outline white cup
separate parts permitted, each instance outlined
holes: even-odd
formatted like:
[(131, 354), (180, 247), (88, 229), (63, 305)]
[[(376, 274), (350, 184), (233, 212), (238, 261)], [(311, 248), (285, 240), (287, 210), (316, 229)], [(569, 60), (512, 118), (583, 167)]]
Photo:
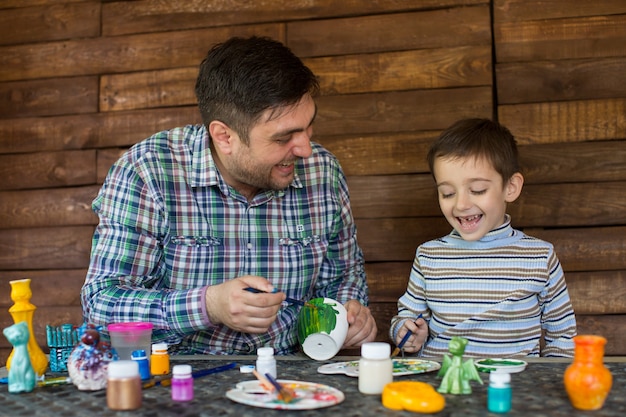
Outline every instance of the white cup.
[(347, 313), (343, 305), (334, 299), (326, 298), (317, 298), (309, 301), (314, 307), (304, 305), (299, 312), (297, 326), (298, 336), (298, 340), (305, 354), (311, 358), (320, 361), (327, 360), (335, 356), (341, 349), (346, 338), (348, 330)]

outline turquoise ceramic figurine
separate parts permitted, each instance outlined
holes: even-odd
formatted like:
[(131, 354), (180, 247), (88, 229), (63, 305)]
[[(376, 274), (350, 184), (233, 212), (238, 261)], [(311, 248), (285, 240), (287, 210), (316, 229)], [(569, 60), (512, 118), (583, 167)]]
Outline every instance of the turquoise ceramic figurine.
[(27, 346), (30, 335), (28, 325), (26, 321), (22, 321), (2, 330), (8, 340), (14, 347), (13, 352), (12, 363), (8, 375), (8, 390), (10, 393), (31, 392), (34, 388), (36, 384), (36, 374), (31, 362)]
[(473, 360), (469, 359), (463, 363), (462, 357), (468, 342), (465, 338), (454, 336), (449, 343), (449, 350), (453, 358), (446, 354), (443, 360), (442, 366), (437, 377), (444, 377), (437, 391), (441, 393), (460, 394), (471, 394), (472, 390), (469, 382), (472, 380), (478, 381), (482, 386), (483, 382), (475, 366)]

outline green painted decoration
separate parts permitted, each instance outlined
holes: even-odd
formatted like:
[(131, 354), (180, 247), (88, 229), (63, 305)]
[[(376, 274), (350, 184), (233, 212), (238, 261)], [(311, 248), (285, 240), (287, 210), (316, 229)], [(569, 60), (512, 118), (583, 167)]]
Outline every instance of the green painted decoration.
[(298, 331), (298, 341), (302, 344), (308, 335), (323, 332), (329, 334), (335, 329), (339, 312), (333, 308), (337, 303), (324, 303), (324, 298), (316, 298), (309, 301), (314, 307), (305, 306), (300, 310), (297, 329)]

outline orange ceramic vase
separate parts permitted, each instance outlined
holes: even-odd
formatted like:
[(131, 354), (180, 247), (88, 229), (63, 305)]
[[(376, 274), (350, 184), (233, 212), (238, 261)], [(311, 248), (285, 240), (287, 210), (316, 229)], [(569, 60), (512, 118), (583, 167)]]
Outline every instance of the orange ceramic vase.
[(574, 359), (572, 363), (566, 370), (564, 374), (564, 384), (571, 403), (574, 408), (582, 410), (596, 410), (602, 408), (612, 386), (612, 375), (603, 362), (604, 352), (604, 348), (606, 341), (605, 337), (590, 335), (582, 335), (574, 337), (575, 349)]

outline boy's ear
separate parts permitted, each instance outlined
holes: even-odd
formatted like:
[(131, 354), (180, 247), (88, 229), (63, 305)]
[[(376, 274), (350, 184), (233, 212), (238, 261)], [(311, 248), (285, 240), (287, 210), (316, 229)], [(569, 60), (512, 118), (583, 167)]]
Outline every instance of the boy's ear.
[(509, 179), (505, 188), (506, 195), (504, 200), (509, 204), (517, 199), (521, 193), (524, 181), (523, 175), (521, 173), (517, 172)]
[(223, 122), (214, 120), (210, 123), (208, 127), (208, 131), (214, 145), (218, 148), (221, 153), (225, 154), (229, 154), (232, 150), (232, 130)]

